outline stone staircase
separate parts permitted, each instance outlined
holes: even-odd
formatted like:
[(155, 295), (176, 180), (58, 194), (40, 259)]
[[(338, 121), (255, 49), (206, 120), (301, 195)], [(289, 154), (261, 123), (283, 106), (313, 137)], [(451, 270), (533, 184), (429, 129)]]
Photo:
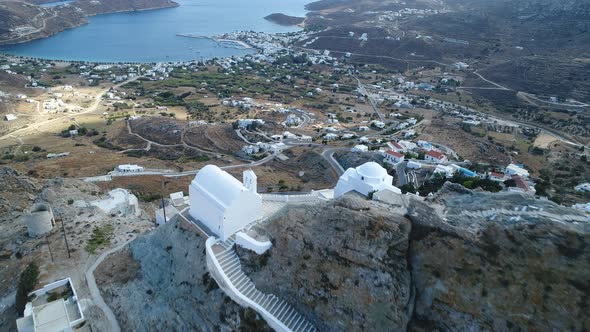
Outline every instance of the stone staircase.
[(281, 325), (285, 327), (285, 331), (304, 332), (318, 331), (305, 317), (301, 315), (288, 303), (272, 294), (265, 294), (258, 290), (250, 278), (242, 271), (240, 259), (233, 248), (235, 241), (235, 235), (224, 242), (217, 242), (212, 247), (215, 258), (221, 267), (221, 273), (230, 281), (234, 288), (250, 302), (259, 306), (250, 306), (257, 311), (264, 317), (270, 317)]

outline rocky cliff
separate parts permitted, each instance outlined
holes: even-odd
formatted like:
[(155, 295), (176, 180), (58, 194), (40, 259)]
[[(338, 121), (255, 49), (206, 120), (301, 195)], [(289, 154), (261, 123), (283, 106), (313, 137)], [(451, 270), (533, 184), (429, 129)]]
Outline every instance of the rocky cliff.
[(128, 249), (111, 257), (99, 266), (96, 275), (97, 282), (108, 305), (114, 310), (123, 331), (235, 331), (241, 329), (263, 331), (269, 330), (268, 326), (253, 311), (242, 309), (221, 291), (207, 271), (205, 255), (205, 240), (193, 230), (185, 228), (178, 220), (165, 225), (150, 234), (139, 238), (130, 244)]
[(441, 217), (430, 205), (414, 200), (409, 207), (409, 217), (413, 225), (409, 240), (410, 246), (409, 257), (413, 283), (416, 293), (415, 307), (411, 327), (415, 330), (538, 330), (584, 331), (590, 329), (590, 320), (588, 316), (590, 288), (590, 223), (581, 220), (588, 218), (575, 211), (522, 194), (488, 194), (469, 191), (457, 185), (447, 185), (434, 200), (444, 205), (445, 213)]
[[(588, 310), (590, 263), (590, 224), (586, 215), (552, 203), (517, 194), (494, 194), (474, 192), (455, 185), (446, 185), (441, 192), (428, 200), (410, 199), (406, 208), (369, 201), (355, 195), (313, 205), (291, 205), (256, 229), (271, 239), (274, 245), (267, 254), (260, 256), (238, 248), (244, 269), (262, 292), (273, 293), (290, 302), (322, 331), (401, 330), (423, 331), (438, 330), (589, 330)], [(134, 265), (132, 276), (124, 280), (102, 284), (105, 295), (126, 329), (186, 329), (219, 330), (243, 328), (245, 313), (224, 296), (207, 274), (203, 239), (174, 222), (132, 242), (123, 264), (109, 259), (103, 269), (114, 275)]]

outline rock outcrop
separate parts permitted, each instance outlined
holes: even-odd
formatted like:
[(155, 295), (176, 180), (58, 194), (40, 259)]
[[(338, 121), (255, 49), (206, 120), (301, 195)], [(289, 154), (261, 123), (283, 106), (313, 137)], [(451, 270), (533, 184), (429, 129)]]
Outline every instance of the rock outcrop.
[(335, 201), (311, 206), (291, 206), (264, 227), (274, 244), (268, 256), (258, 257), (240, 249), (246, 270), (261, 291), (276, 294), (282, 298), (287, 299), (322, 331), (379, 330), (386, 326), (392, 330), (406, 330), (410, 310), (411, 286), (410, 275), (406, 260), (409, 233), (411, 229), (410, 221), (401, 215), (394, 214), (388, 206), (368, 201), (355, 195)]
[(205, 251), (205, 240), (193, 230), (186, 228), (178, 220), (174, 220), (147, 235), (140, 237), (130, 244), (126, 250), (111, 257), (100, 265), (96, 274), (97, 283), (101, 289), (105, 301), (113, 310), (123, 330), (130, 331), (231, 331), (250, 328), (260, 331), (268, 330), (267, 324), (252, 311), (242, 309), (221, 291), (207, 271)]
[(416, 291), (415, 308), (411, 326), (415, 330), (562, 330), (581, 331), (590, 329), (590, 320), (586, 314), (589, 308), (590, 283), (588, 277), (590, 273), (590, 223), (578, 221), (586, 217), (570, 209), (561, 207), (551, 202), (538, 200), (527, 195), (502, 193), (494, 194), (471, 192), (460, 186), (447, 184), (435, 200), (444, 204), (447, 213), (440, 217), (428, 204), (412, 200), (409, 209), (409, 217), (412, 222), (409, 253), (413, 284)]
[[(272, 219), (256, 227), (257, 232), (271, 239), (273, 246), (269, 252), (260, 256), (241, 248), (237, 249), (243, 268), (262, 292), (275, 294), (291, 304), (321, 331), (406, 330), (416, 331), (489, 330), (589, 330), (588, 310), (590, 263), (590, 224), (588, 216), (545, 200), (519, 194), (474, 192), (448, 183), (439, 194), (427, 200), (409, 196), (408, 211), (353, 195), (348, 195), (333, 201), (302, 205), (289, 205)], [(105, 262), (101, 286), (109, 304), (113, 307), (125, 329), (140, 330), (198, 329), (207, 331), (245, 328), (247, 314), (220, 291), (207, 273), (203, 239), (176, 220), (133, 242), (123, 263), (117, 263), (115, 257)], [(252, 324), (266, 326), (249, 310)], [(128, 267), (133, 267), (133, 273), (124, 273)], [(124, 281), (117, 281), (118, 270)]]

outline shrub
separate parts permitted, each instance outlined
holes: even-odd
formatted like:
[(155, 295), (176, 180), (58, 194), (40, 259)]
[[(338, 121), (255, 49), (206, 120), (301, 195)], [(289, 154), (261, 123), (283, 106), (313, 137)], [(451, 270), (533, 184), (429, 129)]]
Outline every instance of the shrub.
[(90, 254), (94, 254), (97, 248), (109, 242), (113, 232), (113, 226), (108, 225), (101, 227), (96, 227), (93, 229), (93, 233), (90, 239), (87, 244), (86, 249)]
[(15, 301), (16, 308), (19, 315), (23, 315), (25, 307), (28, 301), (28, 294), (33, 291), (38, 281), (39, 269), (36, 263), (32, 261), (27, 267), (21, 274), (17, 288), (17, 291)]

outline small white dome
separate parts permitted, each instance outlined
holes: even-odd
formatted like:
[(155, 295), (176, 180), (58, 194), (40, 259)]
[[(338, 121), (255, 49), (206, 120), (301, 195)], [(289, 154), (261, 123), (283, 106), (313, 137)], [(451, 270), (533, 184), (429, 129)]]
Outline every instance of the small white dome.
[(366, 178), (373, 179), (378, 179), (386, 177), (388, 174), (386, 170), (381, 166), (375, 162), (368, 162), (356, 168), (357, 173), (362, 176)]

